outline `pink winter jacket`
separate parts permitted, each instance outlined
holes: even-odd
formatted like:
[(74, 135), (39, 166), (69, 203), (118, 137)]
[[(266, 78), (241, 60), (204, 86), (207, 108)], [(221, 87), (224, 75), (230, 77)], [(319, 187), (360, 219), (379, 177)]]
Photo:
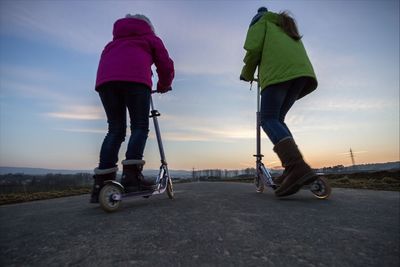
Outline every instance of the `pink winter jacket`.
[(105, 82), (114, 81), (130, 81), (144, 84), (152, 88), (152, 74), (151, 67), (153, 63), (156, 65), (158, 77), (157, 90), (164, 93), (171, 85), (174, 75), (174, 67), (173, 62), (169, 57), (168, 53), (160, 38), (155, 35), (148, 23), (142, 20), (134, 18), (124, 18), (118, 20), (114, 23), (113, 36), (113, 40), (107, 44), (102, 52), (97, 72), (96, 89)]

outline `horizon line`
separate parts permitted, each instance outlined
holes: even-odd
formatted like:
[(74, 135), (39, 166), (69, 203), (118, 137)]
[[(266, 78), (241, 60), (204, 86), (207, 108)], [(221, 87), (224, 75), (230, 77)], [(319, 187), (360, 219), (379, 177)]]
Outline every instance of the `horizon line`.
[[(89, 171), (93, 171), (94, 168), (90, 169), (76, 169), (54, 168), (38, 167), (14, 166), (0, 166), (0, 168), (11, 168), (32, 169), (44, 170), (65, 171), (79, 171)], [(331, 166), (326, 166), (318, 168), (312, 168), (315, 169), (321, 169), (342, 166), (345, 168), (356, 166), (361, 166), (379, 164), (400, 164), (400, 160), (398, 161), (379, 162), (367, 163), (363, 163), (352, 165), (340, 165), (342, 164)], [(242, 168), (235, 169), (219, 168), (206, 168), (198, 169), (194, 168), (190, 169), (169, 169), (172, 171), (186, 171), (190, 172), (194, 171), (213, 170), (221, 170), (234, 171), (243, 170), (251, 168), (255, 168), (255, 165), (254, 167)], [(284, 168), (278, 167), (273, 167), (268, 169), (277, 170), (282, 169)], [(143, 169), (146, 170), (157, 170), (160, 168), (151, 168), (147, 169)]]

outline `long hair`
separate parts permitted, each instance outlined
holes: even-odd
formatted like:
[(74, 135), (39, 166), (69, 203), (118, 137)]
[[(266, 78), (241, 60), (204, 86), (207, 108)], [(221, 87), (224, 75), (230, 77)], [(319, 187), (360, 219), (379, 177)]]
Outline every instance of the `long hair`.
[(284, 11), (279, 13), (279, 20), (278, 24), (282, 29), (285, 33), (293, 39), (297, 41), (301, 39), (303, 37), (299, 34), (298, 29), (296, 23), (296, 21), (291, 17), (287, 11)]

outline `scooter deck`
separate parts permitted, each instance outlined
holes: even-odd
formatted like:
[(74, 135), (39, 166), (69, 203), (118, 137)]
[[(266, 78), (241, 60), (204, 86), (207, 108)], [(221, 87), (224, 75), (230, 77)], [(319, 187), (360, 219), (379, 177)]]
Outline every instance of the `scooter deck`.
[(113, 200), (118, 201), (128, 197), (144, 197), (158, 194), (162, 194), (166, 190), (166, 186), (167, 182), (164, 186), (161, 186), (161, 184), (156, 184), (157, 188), (153, 190), (145, 190), (129, 192), (126, 192), (125, 189), (122, 184), (118, 182), (113, 180), (108, 180), (110, 181), (105, 181), (105, 184), (112, 184), (120, 188), (123, 193), (121, 194), (114, 194), (112, 197)]
[[(275, 190), (280, 186), (276, 184), (275, 184), (272, 179), (273, 178), (269, 178), (265, 175), (263, 175), (262, 178), (263, 178), (262, 180), (266, 186), (270, 187)], [(314, 182), (314, 181), (311, 182), (302, 186), (301, 187), (301, 188), (306, 189), (311, 189)], [(322, 177), (326, 176), (322, 173), (315, 173), (315, 177), (316, 176), (318, 177), (314, 180), (316, 180), (321, 177)]]

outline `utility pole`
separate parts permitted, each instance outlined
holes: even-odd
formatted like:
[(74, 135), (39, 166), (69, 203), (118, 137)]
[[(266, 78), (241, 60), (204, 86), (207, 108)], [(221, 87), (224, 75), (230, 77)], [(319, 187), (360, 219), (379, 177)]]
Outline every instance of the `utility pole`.
[(356, 167), (357, 168), (355, 164), (355, 156), (351, 148), (350, 149), (350, 155), (352, 162), (353, 167), (352, 165), (353, 172), (354, 171), (356, 171)]
[(355, 167), (355, 162), (354, 155), (351, 148), (350, 149), (350, 155), (352, 162), (353, 167)]

